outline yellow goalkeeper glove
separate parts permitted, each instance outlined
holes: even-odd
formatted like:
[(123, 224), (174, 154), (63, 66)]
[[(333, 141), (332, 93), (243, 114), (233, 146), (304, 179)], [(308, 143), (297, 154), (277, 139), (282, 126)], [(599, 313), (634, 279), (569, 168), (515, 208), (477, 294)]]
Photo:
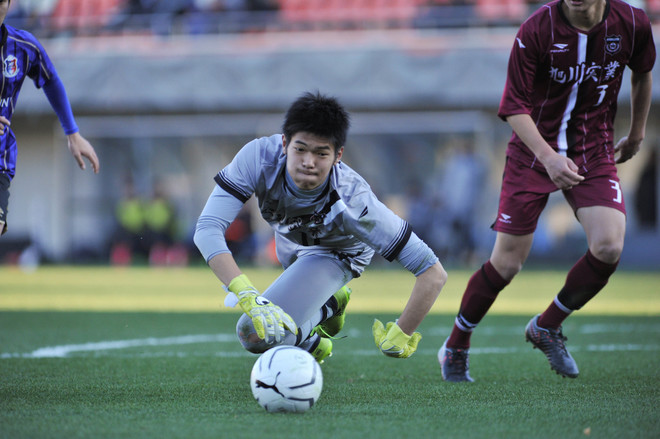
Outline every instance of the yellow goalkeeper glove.
[(272, 343), (273, 339), (278, 342), (284, 338), (286, 329), (297, 335), (297, 327), (293, 319), (278, 306), (274, 304), (264, 297), (260, 295), (256, 289), (251, 283), (245, 274), (241, 274), (232, 280), (227, 288), (238, 296), (238, 303), (242, 310), (252, 319), (253, 325), (259, 337), (268, 343)]
[(372, 330), (373, 335), (376, 344), (385, 355), (398, 358), (408, 358), (416, 351), (418, 344), (422, 337), (418, 331), (409, 336), (403, 332), (396, 322), (388, 322), (386, 326), (379, 320), (375, 318)]

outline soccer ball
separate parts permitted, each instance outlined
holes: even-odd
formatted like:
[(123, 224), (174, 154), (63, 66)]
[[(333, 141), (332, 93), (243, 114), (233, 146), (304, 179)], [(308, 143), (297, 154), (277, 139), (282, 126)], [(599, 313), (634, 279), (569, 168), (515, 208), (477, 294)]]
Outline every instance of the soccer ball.
[(279, 346), (268, 350), (259, 357), (252, 368), (250, 382), (253, 395), (259, 404), (269, 412), (305, 412), (311, 408), (318, 399), (321, 393), (323, 385), (323, 378), (321, 368), (312, 355), (306, 351), (294, 346)]

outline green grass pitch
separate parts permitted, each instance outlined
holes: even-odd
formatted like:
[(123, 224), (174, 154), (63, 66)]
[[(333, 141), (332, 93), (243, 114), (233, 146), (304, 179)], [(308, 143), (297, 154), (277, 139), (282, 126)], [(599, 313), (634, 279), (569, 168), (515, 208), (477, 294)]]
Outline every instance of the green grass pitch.
[[(323, 364), (324, 390), (317, 404), (305, 414), (268, 414), (252, 399), (248, 376), (256, 357), (242, 350), (233, 333), (238, 312), (223, 307), (221, 285), (207, 268), (171, 269), (80, 267), (43, 267), (31, 273), (0, 266), (0, 438), (399, 438), (660, 438), (660, 272), (617, 272), (603, 292), (565, 323), (564, 332), (582, 374), (575, 380), (563, 379), (551, 371), (543, 355), (524, 342), (523, 329), (530, 317), (544, 309), (563, 282), (564, 271), (523, 271), (503, 293), (473, 336), (471, 371), (476, 383), (449, 384), (441, 380), (436, 354), (450, 330), (469, 271), (452, 271), (446, 288), (420, 329), (423, 337), (416, 355), (406, 360), (388, 358), (379, 353), (369, 331), (374, 318), (393, 320), (403, 308), (414, 279), (404, 270), (370, 270), (354, 282), (343, 339), (335, 340), (334, 355)], [(278, 272), (268, 268), (247, 270), (257, 286), (264, 289)]]

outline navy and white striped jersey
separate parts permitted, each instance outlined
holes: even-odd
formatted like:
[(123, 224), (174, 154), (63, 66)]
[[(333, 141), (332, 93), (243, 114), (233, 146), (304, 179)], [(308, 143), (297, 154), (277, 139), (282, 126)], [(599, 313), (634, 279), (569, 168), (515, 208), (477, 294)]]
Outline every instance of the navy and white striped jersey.
[[(283, 152), (282, 135), (278, 134), (253, 140), (242, 148), (230, 164), (216, 175), (215, 180), (219, 187), (243, 203), (255, 194), (262, 217), (272, 226), (279, 240), (295, 244), (301, 253), (312, 249), (334, 253), (341, 259), (355, 260), (357, 274), (369, 263), (374, 250), (390, 261), (397, 259), (413, 273), (419, 273), (438, 261), (429, 247), (416, 237), (408, 223), (379, 201), (365, 180), (356, 172), (344, 163), (340, 162), (334, 165), (326, 183), (311, 191), (301, 191), (291, 180), (286, 171), (286, 156)], [(207, 260), (214, 255), (213, 247), (203, 251)], [(198, 223), (198, 232), (205, 222), (203, 215)], [(414, 251), (401, 252), (408, 244)]]

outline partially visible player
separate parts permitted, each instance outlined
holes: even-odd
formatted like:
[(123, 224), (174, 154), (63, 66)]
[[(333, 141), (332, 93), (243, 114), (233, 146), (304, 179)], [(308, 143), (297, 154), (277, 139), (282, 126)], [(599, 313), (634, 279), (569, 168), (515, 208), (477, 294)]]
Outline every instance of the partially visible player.
[(99, 161), (91, 144), (80, 135), (63, 85), (52, 63), (43, 47), (35, 37), (26, 31), (14, 28), (4, 23), (11, 0), (0, 0), (0, 55), (2, 59), (2, 83), (0, 87), (0, 236), (7, 231), (7, 215), (10, 184), (15, 175), (17, 154), (16, 138), (10, 127), (10, 121), (15, 109), (21, 87), (26, 77), (32, 79), (37, 88), (42, 88), (57, 116), (67, 137), (68, 147), (81, 169), (85, 169), (84, 157), (89, 161), (95, 174), (99, 172)]
[[(376, 251), (390, 261), (397, 260), (417, 277), (407, 304), (399, 319), (386, 325), (376, 320), (372, 328), (375, 342), (385, 355), (404, 358), (414, 354), (421, 335), (415, 331), (432, 306), (446, 281), (446, 272), (430, 248), (413, 233), (409, 225), (379, 201), (363, 178), (341, 161), (349, 124), (349, 115), (336, 99), (320, 94), (306, 93), (293, 102), (286, 114), (282, 133), (256, 139), (245, 145), (228, 165), (215, 176), (216, 185), (198, 220), (194, 241), (212, 270), (230, 292), (226, 304), (233, 306), (237, 302), (245, 313), (238, 320), (237, 331), (240, 342), (249, 352), (260, 353), (280, 344), (300, 346), (321, 362), (332, 353), (332, 337), (343, 328), (345, 309), (350, 297), (349, 281), (361, 275)], [(237, 265), (225, 242), (225, 231), (252, 194), (256, 195), (262, 216), (275, 232), (277, 256), (285, 271), (261, 295)]]
[[(545, 311), (531, 319), (525, 330), (526, 339), (546, 355), (552, 369), (562, 376), (578, 377), (578, 366), (565, 347), (561, 324), (572, 312), (580, 309), (604, 287), (616, 268), (623, 248), (626, 220), (626, 211), (615, 164), (625, 162), (636, 154), (644, 137), (651, 96), (652, 77), (651, 72), (656, 57), (649, 19), (643, 11), (618, 0), (555, 0), (541, 7), (520, 27), (510, 55), (507, 80), (498, 114), (511, 125), (514, 131), (508, 146), (498, 213), (493, 228), (498, 233), (490, 259), (469, 279), (452, 332), (439, 351), (443, 379), (450, 381), (473, 381), (469, 373), (468, 351), (472, 332), (485, 315), (497, 296), (521, 269), (529, 253), (538, 219), (552, 191), (561, 190), (587, 235), (588, 251), (569, 271), (564, 285)], [(631, 69), (631, 122), (628, 134), (614, 145), (613, 125), (622, 78), (626, 65)]]

